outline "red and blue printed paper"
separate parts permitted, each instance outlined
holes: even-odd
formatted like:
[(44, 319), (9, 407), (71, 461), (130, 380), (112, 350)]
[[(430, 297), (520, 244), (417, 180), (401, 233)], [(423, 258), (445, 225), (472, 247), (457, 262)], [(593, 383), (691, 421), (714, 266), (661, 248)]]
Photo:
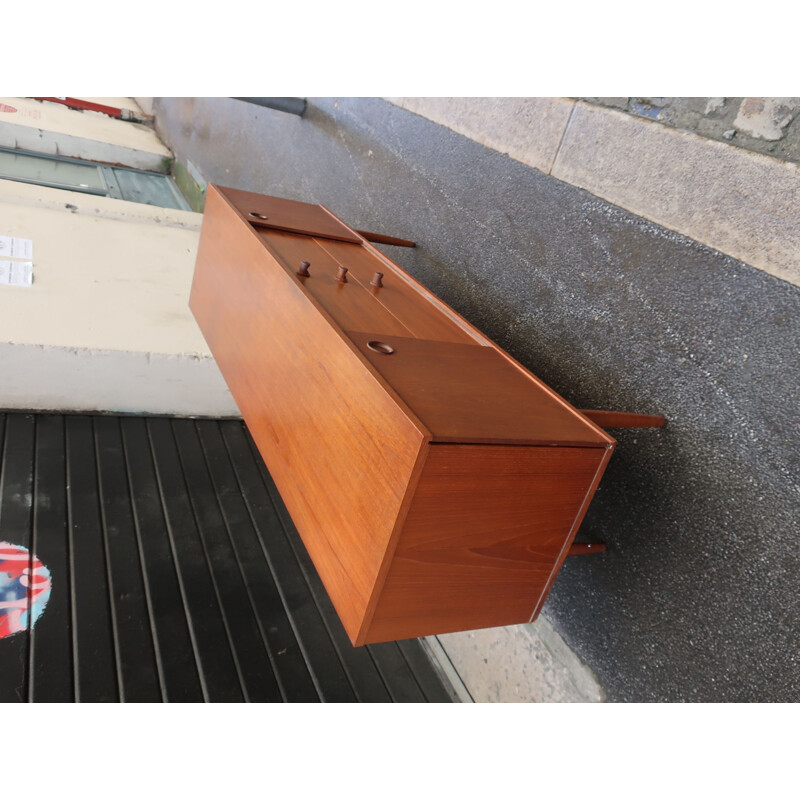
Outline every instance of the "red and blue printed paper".
[(45, 608), (51, 592), (51, 576), (49, 570), (25, 547), (0, 541), (0, 639), (32, 627)]

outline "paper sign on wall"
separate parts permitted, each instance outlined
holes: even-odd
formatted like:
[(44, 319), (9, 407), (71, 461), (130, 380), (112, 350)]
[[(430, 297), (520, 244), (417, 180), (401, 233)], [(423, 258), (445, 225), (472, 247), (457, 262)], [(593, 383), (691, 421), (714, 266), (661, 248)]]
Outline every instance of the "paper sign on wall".
[(0, 257), (8, 257), (15, 258), (32, 259), (32, 240), (23, 238), (0, 235)]
[(29, 261), (25, 262), (20, 260), (16, 262), (4, 260), (0, 262), (0, 285), (23, 286), (31, 286), (33, 281), (33, 263)]

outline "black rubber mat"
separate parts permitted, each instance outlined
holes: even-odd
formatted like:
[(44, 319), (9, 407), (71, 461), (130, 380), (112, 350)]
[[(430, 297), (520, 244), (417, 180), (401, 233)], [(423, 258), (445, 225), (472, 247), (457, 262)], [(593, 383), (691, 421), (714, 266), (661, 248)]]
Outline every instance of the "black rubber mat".
[[(352, 648), (248, 432), (240, 421), (44, 414), (0, 413), (0, 537), (10, 570), (0, 577), (0, 614), (19, 629), (0, 639), (0, 701), (74, 702), (451, 702), (455, 697), (416, 640)], [(33, 592), (36, 586), (34, 612), (8, 617), (16, 597)]]

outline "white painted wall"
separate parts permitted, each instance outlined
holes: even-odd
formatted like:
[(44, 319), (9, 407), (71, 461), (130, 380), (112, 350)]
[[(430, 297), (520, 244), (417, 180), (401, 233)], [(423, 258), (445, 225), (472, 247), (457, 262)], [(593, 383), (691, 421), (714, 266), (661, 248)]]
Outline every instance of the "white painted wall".
[[(210, 355), (186, 304), (190, 289), (201, 215), (176, 210), (170, 219), (162, 219), (162, 208), (8, 181), (0, 181), (0, 218), (4, 233), (33, 240), (35, 282), (32, 288), (5, 287), (0, 299), (0, 340), (5, 342), (148, 352)], [(33, 208), (19, 202), (20, 197), (48, 196), (52, 201), (44, 207)], [(132, 207), (133, 216), (119, 219), (118, 208)], [(103, 215), (110, 208), (117, 216)]]
[(203, 215), (9, 181), (0, 181), (0, 233), (33, 240), (34, 284), (30, 287), (0, 286), (0, 408), (138, 412), (214, 416), (239, 415), (187, 304)]
[(135, 102), (144, 113), (152, 116), (154, 113), (154, 104), (155, 98), (149, 97), (138, 97), (134, 98), (130, 98), (132, 102)]

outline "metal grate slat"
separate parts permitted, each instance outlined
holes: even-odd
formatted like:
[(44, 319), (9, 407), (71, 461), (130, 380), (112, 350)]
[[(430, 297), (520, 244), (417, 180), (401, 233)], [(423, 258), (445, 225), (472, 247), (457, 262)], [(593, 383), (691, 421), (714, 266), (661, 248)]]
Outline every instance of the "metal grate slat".
[(123, 447), (125, 455), (134, 523), (139, 543), (145, 586), (151, 611), (156, 652), (164, 699), (174, 702), (190, 702), (202, 700), (203, 694), (169, 541), (157, 486), (145, 421), (140, 418), (123, 418), (121, 422)]
[(248, 591), (284, 700), (291, 702), (316, 702), (320, 699), (298, 643), (271, 570), (267, 562), (223, 439), (218, 424), (205, 424), (197, 426), (209, 470)]
[(71, 567), (71, 606), (75, 699), (82, 702), (114, 701), (119, 699), (119, 685), (109, 586), (107, 557), (101, 515), (92, 421), (91, 417), (69, 416), (65, 418), (67, 474), (67, 505)]
[[(35, 466), (35, 424), (33, 415), (8, 414), (7, 418), (2, 455), (2, 472), (0, 476), (0, 540), (30, 549), (32, 534), (32, 508), (33, 478)], [(0, 702), (20, 702), (27, 699), (28, 687), (29, 632), (28, 627), (0, 641)]]
[(33, 526), (32, 551), (51, 573), (51, 589), (46, 611), (31, 629), (28, 699), (33, 701), (50, 702), (68, 702), (74, 699), (73, 663), (71, 627), (71, 573), (69, 567), (68, 524), (67, 517), (65, 432), (64, 418), (59, 415), (44, 415), (36, 418), (36, 443), (33, 503)]
[(247, 588), (216, 497), (194, 422), (190, 420), (174, 420), (172, 425), (192, 505), (208, 559), (218, 590), (222, 608), (230, 634), (234, 652), (248, 700), (258, 702), (278, 702), (282, 700), (279, 687), (247, 593)]
[(244, 691), (240, 672), (236, 662), (232, 639), (222, 611), (220, 596), (194, 514), (169, 419), (148, 419), (147, 424), (148, 436), (153, 453), (160, 498), (165, 517), (170, 544), (174, 556), (181, 588), (181, 594), (191, 630), (205, 696), (210, 702), (235, 702), (244, 700)]
[(96, 417), (94, 421), (95, 442), (102, 524), (108, 556), (112, 605), (122, 700), (128, 702), (156, 702), (162, 700), (161, 681), (154, 647), (152, 614), (143, 575), (138, 541), (134, 524), (121, 436), (119, 419), (111, 417)]

